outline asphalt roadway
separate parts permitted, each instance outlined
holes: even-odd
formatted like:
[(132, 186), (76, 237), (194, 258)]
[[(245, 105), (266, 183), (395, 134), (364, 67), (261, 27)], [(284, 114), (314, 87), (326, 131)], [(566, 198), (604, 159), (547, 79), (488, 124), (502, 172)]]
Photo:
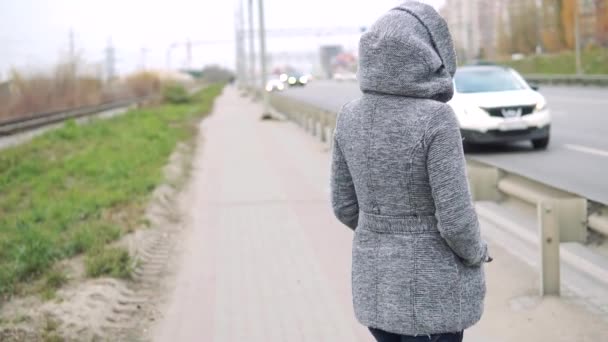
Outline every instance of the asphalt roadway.
[[(534, 151), (529, 143), (525, 142), (507, 145), (491, 146), (475, 146), (467, 150), (468, 157), (484, 162), (548, 185), (579, 195), (595, 202), (608, 205), (608, 88), (543, 86), (540, 90), (547, 100), (553, 116), (551, 142), (546, 151)], [(343, 104), (361, 95), (357, 82), (314, 81), (307, 86), (288, 89), (282, 94), (330, 111), (338, 111)]]

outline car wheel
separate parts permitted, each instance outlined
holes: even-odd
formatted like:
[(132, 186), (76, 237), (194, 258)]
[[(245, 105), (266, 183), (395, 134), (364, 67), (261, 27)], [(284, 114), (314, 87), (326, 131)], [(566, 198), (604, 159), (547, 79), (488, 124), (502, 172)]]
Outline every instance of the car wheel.
[(533, 139), (532, 142), (533, 147), (538, 150), (541, 149), (546, 149), (548, 145), (550, 140), (549, 137), (545, 137), (547, 138), (535, 139)]

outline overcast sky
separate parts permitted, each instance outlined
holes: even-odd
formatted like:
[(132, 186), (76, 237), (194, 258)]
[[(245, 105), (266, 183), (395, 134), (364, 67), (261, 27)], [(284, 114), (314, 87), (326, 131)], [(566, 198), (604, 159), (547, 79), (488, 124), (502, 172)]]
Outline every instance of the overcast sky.
[[(45, 69), (67, 54), (70, 28), (74, 31), (76, 48), (89, 63), (101, 62), (104, 58), (104, 50), (110, 37), (116, 50), (117, 68), (122, 72), (134, 70), (141, 64), (144, 56), (146, 67), (163, 68), (166, 63), (166, 48), (174, 42), (195, 41), (226, 41), (220, 44), (195, 46), (192, 50), (193, 66), (215, 63), (230, 67), (234, 65), (234, 38), (235, 10), (239, 0), (85, 0), (0, 0), (0, 74), (4, 74), (12, 66), (22, 69)], [(378, 0), (361, 2), (355, 5), (353, 1), (343, 0), (264, 0), (267, 29), (331, 27), (353, 27), (368, 26), (382, 13), (401, 2), (397, 0)], [(303, 51), (314, 51), (322, 43), (340, 43), (351, 49), (355, 49), (357, 37), (307, 37), (299, 37), (291, 39), (268, 38), (268, 52)], [(183, 66), (186, 59), (185, 47), (173, 49), (172, 67)], [(440, 6), (445, 0), (426, 0), (435, 6)]]

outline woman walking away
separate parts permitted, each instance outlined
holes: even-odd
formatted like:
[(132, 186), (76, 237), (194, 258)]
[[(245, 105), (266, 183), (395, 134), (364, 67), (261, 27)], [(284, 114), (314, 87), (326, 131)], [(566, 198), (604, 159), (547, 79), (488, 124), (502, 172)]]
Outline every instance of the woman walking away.
[(334, 143), (331, 180), (333, 209), (338, 219), (354, 231), (352, 283), (356, 318), (369, 328), (378, 341), (462, 341), (463, 331), (481, 320), (485, 290), (483, 264), (489, 260), (486, 244), (480, 238), (479, 225), (468, 188), (461, 138), (458, 123), (451, 108), (446, 104), (453, 96), (452, 78), (456, 69), (456, 60), (453, 44), (446, 23), (432, 7), (415, 1), (407, 1), (380, 18), (360, 40), (360, 63), (358, 77), (363, 96), (345, 105), (339, 113)]

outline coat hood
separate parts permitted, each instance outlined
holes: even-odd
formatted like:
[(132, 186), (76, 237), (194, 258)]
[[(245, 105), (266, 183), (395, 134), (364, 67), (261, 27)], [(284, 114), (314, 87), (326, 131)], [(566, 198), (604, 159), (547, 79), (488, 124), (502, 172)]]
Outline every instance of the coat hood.
[(454, 92), (452, 78), (455, 74), (457, 63), (452, 39), (446, 22), (433, 7), (416, 1), (410, 0), (391, 10), (375, 22), (367, 33), (362, 35), (359, 46), (359, 63), (358, 78), (362, 92), (395, 95), (409, 97), (433, 99), (438, 101), (447, 102), (452, 98)]

